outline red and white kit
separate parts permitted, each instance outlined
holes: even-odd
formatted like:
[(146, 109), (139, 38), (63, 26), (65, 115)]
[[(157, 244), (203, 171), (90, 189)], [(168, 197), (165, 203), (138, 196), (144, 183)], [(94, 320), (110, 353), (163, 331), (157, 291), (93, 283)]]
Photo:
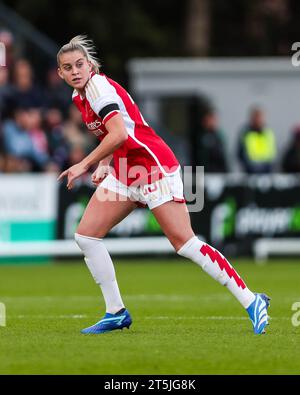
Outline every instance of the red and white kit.
[[(173, 200), (184, 201), (182, 181), (180, 175), (180, 164), (172, 151), (167, 145), (144, 120), (137, 106), (127, 91), (117, 83), (102, 73), (98, 74), (93, 73), (85, 88), (85, 97), (82, 97), (75, 89), (72, 98), (74, 103), (81, 112), (83, 120), (89, 131), (95, 134), (101, 142), (108, 132), (104, 124), (116, 114), (121, 113), (128, 133), (128, 140), (113, 153), (115, 174), (107, 177), (100, 185), (104, 187), (130, 197), (152, 208), (161, 204), (160, 199), (164, 194), (163, 202)], [(149, 199), (153, 203), (149, 205)]]
[[(122, 114), (128, 134), (128, 138), (124, 144), (114, 152), (115, 175), (109, 174), (100, 185), (105, 188), (116, 192), (120, 195), (128, 197), (138, 203), (147, 204), (151, 210), (170, 200), (184, 201), (183, 194), (183, 186), (180, 174), (180, 166), (172, 151), (160, 137), (145, 122), (138, 108), (126, 90), (103, 74), (92, 74), (90, 79), (85, 88), (86, 96), (82, 97), (75, 91), (73, 95), (73, 100), (81, 112), (83, 120), (90, 131), (96, 134), (101, 141), (108, 133), (105, 126), (106, 122), (118, 113)], [(256, 297), (246, 286), (242, 279), (221, 253), (193, 235), (176, 253), (197, 263), (204, 271), (221, 284), (226, 286), (246, 309), (253, 303)], [(117, 284), (113, 267), (110, 257), (101, 240), (76, 234), (76, 239), (86, 257), (86, 261), (95, 279), (101, 287), (106, 303), (107, 311), (113, 314), (124, 307)], [(266, 308), (258, 313), (266, 315)], [(139, 166), (143, 177), (139, 177)], [(119, 161), (126, 159), (126, 164)]]

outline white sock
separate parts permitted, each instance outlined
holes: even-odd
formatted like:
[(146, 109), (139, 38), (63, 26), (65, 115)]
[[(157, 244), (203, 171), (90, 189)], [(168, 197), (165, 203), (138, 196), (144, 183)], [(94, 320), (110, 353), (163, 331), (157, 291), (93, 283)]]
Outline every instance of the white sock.
[(202, 267), (202, 269), (221, 284), (227, 287), (231, 293), (235, 296), (240, 303), (246, 308), (255, 300), (255, 296), (247, 287), (241, 278), (222, 254), (208, 244), (203, 242), (194, 236), (181, 247), (177, 252), (180, 255), (190, 259)]
[(113, 263), (107, 250), (102, 240), (101, 239), (85, 236), (75, 233), (75, 239), (78, 245), (85, 255), (85, 261), (95, 281), (101, 288), (106, 306), (106, 312), (114, 314), (121, 309), (125, 307), (124, 306), (120, 293), (115, 274)]

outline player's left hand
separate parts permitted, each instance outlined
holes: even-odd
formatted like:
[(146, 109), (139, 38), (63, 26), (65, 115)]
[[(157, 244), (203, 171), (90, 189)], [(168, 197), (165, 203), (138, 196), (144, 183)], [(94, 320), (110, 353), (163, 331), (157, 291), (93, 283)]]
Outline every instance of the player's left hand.
[(74, 184), (73, 184), (75, 180), (85, 173), (86, 173), (88, 169), (83, 165), (84, 164), (79, 163), (72, 166), (66, 170), (61, 173), (57, 179), (58, 181), (62, 179), (63, 177), (67, 176), (67, 187), (69, 190), (72, 189)]

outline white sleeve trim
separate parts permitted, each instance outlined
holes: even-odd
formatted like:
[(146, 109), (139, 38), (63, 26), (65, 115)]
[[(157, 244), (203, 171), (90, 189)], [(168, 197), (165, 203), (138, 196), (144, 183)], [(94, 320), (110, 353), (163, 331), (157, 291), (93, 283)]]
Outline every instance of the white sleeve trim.
[(107, 105), (115, 103), (119, 104), (119, 98), (111, 84), (108, 82), (106, 77), (95, 74), (89, 81), (86, 86), (85, 90), (86, 94), (86, 97), (89, 102), (92, 109), (97, 114)]

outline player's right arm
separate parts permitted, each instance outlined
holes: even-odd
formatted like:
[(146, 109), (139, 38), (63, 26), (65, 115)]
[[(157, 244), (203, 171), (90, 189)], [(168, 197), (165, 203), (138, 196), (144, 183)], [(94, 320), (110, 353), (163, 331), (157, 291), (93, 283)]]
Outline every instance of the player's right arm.
[(57, 180), (59, 180), (66, 176), (68, 177), (67, 188), (72, 189), (75, 180), (88, 171), (91, 166), (104, 160), (111, 155), (128, 139), (128, 133), (122, 115), (121, 115), (118, 103), (118, 98), (113, 88), (104, 76), (95, 75), (90, 80), (85, 90), (87, 99), (93, 111), (101, 117), (107, 131), (108, 132), (99, 145), (80, 162), (61, 173)]
[(59, 175), (58, 180), (60, 180), (66, 176), (68, 180), (67, 185), (68, 190), (73, 188), (73, 182), (82, 175), (88, 171), (88, 170), (93, 164), (98, 163), (110, 155), (123, 144), (127, 140), (128, 136), (122, 116), (119, 113), (107, 121), (106, 126), (108, 133), (99, 145), (79, 163), (72, 166), (63, 172)]
[(117, 149), (127, 140), (128, 135), (124, 121), (119, 108), (119, 98), (115, 90), (104, 75), (99, 75), (95, 74), (89, 81), (85, 88), (86, 98), (90, 106), (94, 113), (101, 117), (103, 125), (104, 125), (108, 133), (102, 140), (100, 145), (89, 154), (82, 162), (87, 168), (100, 161), (105, 163), (105, 159), (111, 155)]

